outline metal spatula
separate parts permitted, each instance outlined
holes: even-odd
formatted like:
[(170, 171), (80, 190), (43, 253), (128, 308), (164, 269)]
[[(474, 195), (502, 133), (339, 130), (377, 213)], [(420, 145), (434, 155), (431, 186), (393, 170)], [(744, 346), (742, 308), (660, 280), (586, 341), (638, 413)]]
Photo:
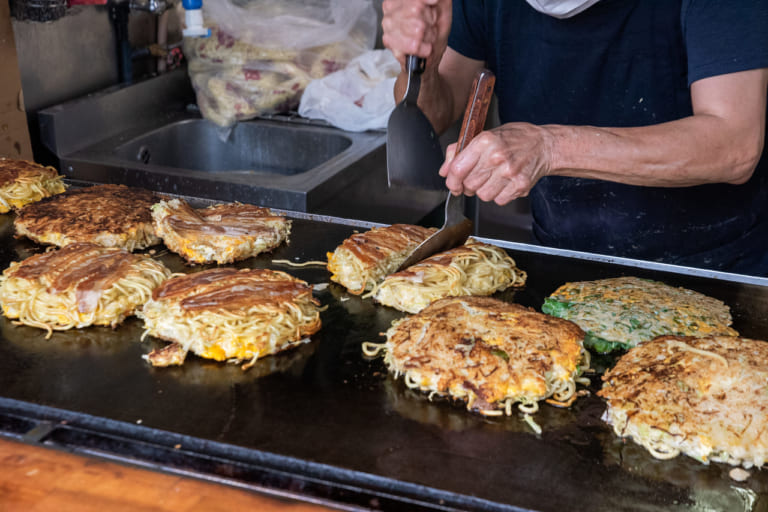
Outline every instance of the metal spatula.
[(409, 55), (405, 57), (408, 74), (407, 88), (403, 99), (392, 112), (388, 121), (386, 150), (387, 158), (388, 184), (391, 188), (394, 185), (407, 186), (430, 190), (441, 190), (445, 188), (444, 181), (438, 173), (444, 157), (439, 138), (430, 122), (417, 105), (420, 88), (420, 81), (425, 65), (425, 59)]
[[(464, 215), (464, 196), (455, 196), (449, 192), (447, 198), (445, 208), (445, 220), (442, 227), (418, 246), (398, 268), (398, 272), (432, 255), (458, 246), (464, 243), (473, 230), (473, 222)], [(457, 144), (456, 154), (463, 150), (466, 145), (483, 129), (492, 95), (495, 82), (495, 76), (490, 70), (484, 69), (479, 72), (474, 81), (464, 116)]]

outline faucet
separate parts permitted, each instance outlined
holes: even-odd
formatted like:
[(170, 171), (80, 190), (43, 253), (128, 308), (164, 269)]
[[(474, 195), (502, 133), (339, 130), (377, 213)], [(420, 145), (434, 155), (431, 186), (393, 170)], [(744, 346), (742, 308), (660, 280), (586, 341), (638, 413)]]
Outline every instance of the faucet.
[[(133, 83), (133, 59), (151, 55), (157, 59), (157, 73), (165, 72), (169, 53), (180, 52), (174, 48), (181, 45), (168, 45), (167, 40), (167, 33), (168, 17), (177, 0), (108, 0), (109, 13), (115, 29), (117, 47), (118, 77), (120, 83)], [(136, 10), (144, 11), (154, 14), (157, 18), (157, 29), (156, 42), (145, 48), (133, 48), (130, 43), (128, 26), (129, 22), (130, 12)], [(202, 5), (201, 0), (197, 4)]]
[(130, 0), (129, 7), (132, 10), (137, 10), (146, 11), (158, 15), (162, 15), (168, 8), (172, 6), (173, 1), (161, 0)]
[(185, 12), (185, 23), (186, 27), (182, 30), (183, 37), (210, 37), (211, 33), (210, 29), (203, 26), (202, 4), (202, 0), (182, 0), (182, 5)]

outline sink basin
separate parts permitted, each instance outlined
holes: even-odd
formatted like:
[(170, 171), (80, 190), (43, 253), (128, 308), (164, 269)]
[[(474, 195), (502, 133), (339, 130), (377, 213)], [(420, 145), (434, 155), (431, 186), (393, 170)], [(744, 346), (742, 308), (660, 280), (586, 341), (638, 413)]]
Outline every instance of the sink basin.
[(350, 216), (374, 222), (416, 222), (445, 201), (444, 192), (388, 188), (386, 166), (386, 133), (382, 131), (355, 132), (345, 131), (317, 121), (281, 114), (239, 122), (230, 130), (225, 130), (202, 118), (194, 108), (195, 95), (185, 70), (176, 70), (144, 81), (118, 86), (38, 111), (41, 141), (57, 160), (60, 171), (72, 182), (103, 183), (120, 183), (173, 194), (224, 201), (236, 201), (286, 210), (344, 217)]
[(125, 183), (175, 194), (252, 203), (295, 211), (310, 211), (314, 206), (324, 203), (335, 193), (379, 166), (385, 174), (385, 134), (345, 132), (332, 127), (263, 119), (243, 121), (226, 131), (209, 121), (190, 114), (185, 114), (149, 127), (133, 128), (60, 157), (65, 174), (72, 178), (88, 181)]
[(351, 138), (338, 131), (311, 129), (298, 129), (294, 126), (259, 123), (239, 123), (226, 132), (214, 124), (201, 119), (187, 119), (164, 126), (137, 137), (116, 148), (114, 153), (119, 158), (148, 165), (207, 172), (271, 173), (281, 175), (295, 175), (308, 172), (348, 149), (352, 144)]
[(332, 200), (334, 194), (371, 173), (386, 175), (385, 132), (350, 132), (295, 116), (276, 116), (239, 122), (230, 129), (223, 129), (188, 108), (194, 101), (194, 92), (185, 73), (171, 72), (142, 82), (115, 88), (46, 109), (39, 113), (42, 141), (58, 158), (62, 172), (71, 179), (93, 182), (122, 183), (175, 194), (231, 201), (240, 201), (289, 210), (306, 211)]

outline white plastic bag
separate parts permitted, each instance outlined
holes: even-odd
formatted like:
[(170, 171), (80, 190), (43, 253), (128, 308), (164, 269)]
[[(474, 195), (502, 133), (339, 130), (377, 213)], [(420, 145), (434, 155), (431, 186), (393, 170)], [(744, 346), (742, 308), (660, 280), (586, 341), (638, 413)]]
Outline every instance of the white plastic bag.
[(212, 29), (211, 38), (184, 38), (184, 51), (188, 61), (188, 70), (202, 116), (221, 126), (228, 127), (239, 121), (262, 115), (297, 109), (303, 90), (313, 79), (320, 78), (344, 67), (350, 60), (372, 48), (375, 40), (377, 17), (370, 0), (203, 0), (204, 23)]
[(215, 24), (223, 31), (250, 45), (263, 48), (300, 50), (332, 44), (347, 40), (360, 46), (361, 50), (372, 48), (378, 21), (371, 0), (203, 0), (203, 9), (205, 20)]
[(305, 90), (300, 101), (298, 112), (303, 117), (325, 120), (332, 125), (348, 131), (361, 131), (386, 128), (388, 118), (395, 106), (393, 87), (395, 80), (400, 70), (400, 65), (389, 50), (371, 50), (354, 59), (343, 69), (330, 74), (322, 78), (311, 81)]

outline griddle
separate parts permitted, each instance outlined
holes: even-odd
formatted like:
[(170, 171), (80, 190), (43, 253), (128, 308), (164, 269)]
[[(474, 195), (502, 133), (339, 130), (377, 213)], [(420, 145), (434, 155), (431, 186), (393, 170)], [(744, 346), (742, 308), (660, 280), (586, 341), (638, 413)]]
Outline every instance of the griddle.
[[(596, 395), (602, 371), (614, 361), (608, 356), (594, 356), (591, 395), (579, 398), (569, 410), (543, 405), (535, 418), (544, 431), (538, 436), (517, 416), (487, 418), (468, 412), (461, 403), (427, 398), (389, 375), (381, 360), (364, 357), (360, 346), (365, 341), (383, 342), (382, 332), (403, 313), (355, 296), (331, 282), (324, 267), (292, 267), (274, 263), (272, 259), (321, 260), (352, 233), (372, 228), (373, 224), (285, 211), (294, 222), (289, 244), (235, 266), (280, 269), (318, 286), (315, 295), (324, 306), (321, 330), (299, 349), (260, 360), (251, 370), (190, 356), (182, 367), (152, 368), (141, 357), (165, 343), (150, 337), (142, 340), (143, 324), (133, 317), (115, 329), (96, 327), (55, 333), (46, 341), (44, 331), (0, 319), (0, 436), (269, 493), (293, 497), (346, 510), (423, 511), (463, 510), (482, 511), (641, 510), (645, 511), (768, 510), (768, 470), (755, 470), (745, 483), (729, 479), (730, 465), (715, 463), (706, 466), (686, 456), (660, 461), (632, 442), (618, 439), (601, 419), (605, 404)], [(566, 281), (634, 275), (696, 290), (724, 301), (732, 308), (735, 328), (744, 336), (768, 340), (768, 280), (482, 239), (503, 246), (528, 274), (527, 286), (495, 295), (539, 310), (544, 298)], [(13, 236), (13, 215), (0, 216), (0, 263), (3, 268), (44, 248)], [(181, 258), (157, 246), (155, 256), (175, 271), (195, 272), (208, 266), (187, 266)]]

